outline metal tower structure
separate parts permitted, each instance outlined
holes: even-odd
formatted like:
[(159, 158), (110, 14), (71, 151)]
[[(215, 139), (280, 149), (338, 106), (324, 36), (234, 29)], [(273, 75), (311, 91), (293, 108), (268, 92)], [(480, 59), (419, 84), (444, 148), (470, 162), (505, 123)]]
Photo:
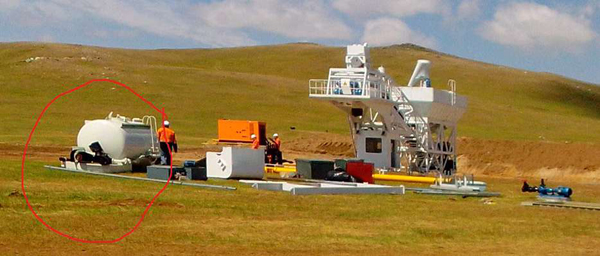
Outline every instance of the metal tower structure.
[(347, 45), (347, 54), (345, 58), (346, 68), (330, 68), (328, 79), (310, 79), (309, 84), (309, 97), (328, 101), (346, 113), (348, 117), (357, 157), (373, 163), (377, 168), (389, 170), (403, 170), (409, 172), (427, 173), (433, 170), (450, 176), (456, 169), (456, 124), (466, 110), (467, 98), (455, 93), (456, 85), (453, 79), (448, 81), (451, 90), (441, 90), (432, 88), (429, 76), (430, 61), (420, 59), (407, 86), (398, 86), (382, 67), (375, 69), (371, 67), (369, 48), (365, 45)]

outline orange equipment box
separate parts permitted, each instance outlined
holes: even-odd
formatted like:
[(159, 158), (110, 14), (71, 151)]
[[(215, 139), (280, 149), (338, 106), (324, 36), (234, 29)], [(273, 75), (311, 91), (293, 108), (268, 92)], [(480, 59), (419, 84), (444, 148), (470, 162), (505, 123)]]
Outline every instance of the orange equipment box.
[(221, 142), (245, 142), (250, 143), (252, 142), (251, 135), (254, 134), (258, 137), (261, 145), (266, 145), (266, 123), (264, 122), (243, 120), (234, 120), (218, 119), (218, 140)]

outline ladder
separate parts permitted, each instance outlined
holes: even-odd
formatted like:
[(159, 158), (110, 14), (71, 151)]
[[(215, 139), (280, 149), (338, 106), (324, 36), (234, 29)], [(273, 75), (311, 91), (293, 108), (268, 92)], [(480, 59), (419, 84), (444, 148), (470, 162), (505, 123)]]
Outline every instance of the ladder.
[(157, 156), (160, 154), (160, 150), (159, 145), (157, 134), (157, 122), (156, 117), (147, 115), (149, 116), (144, 116), (142, 119), (142, 123), (149, 126), (151, 131), (151, 137), (152, 143), (151, 150), (151, 154)]

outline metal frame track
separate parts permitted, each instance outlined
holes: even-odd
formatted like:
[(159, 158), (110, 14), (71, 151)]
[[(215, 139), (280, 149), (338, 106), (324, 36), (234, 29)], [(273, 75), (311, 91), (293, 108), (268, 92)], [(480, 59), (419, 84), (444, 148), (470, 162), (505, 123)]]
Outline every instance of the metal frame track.
[(600, 204), (596, 203), (571, 202), (522, 202), (521, 205), (524, 206), (539, 206), (544, 207), (565, 208), (574, 209), (593, 210), (600, 211)]
[[(153, 179), (140, 177), (120, 175), (107, 173), (90, 172), (88, 171), (75, 170), (62, 167), (53, 166), (46, 165), (43, 166), (49, 170), (54, 170), (70, 172), (77, 173), (94, 175), (101, 176), (127, 179), (145, 181), (155, 182), (162, 183), (167, 183), (166, 180)], [(235, 190), (238, 188), (226, 186), (203, 184), (189, 183), (180, 182), (172, 180), (168, 182), (170, 184), (196, 187), (214, 189)]]

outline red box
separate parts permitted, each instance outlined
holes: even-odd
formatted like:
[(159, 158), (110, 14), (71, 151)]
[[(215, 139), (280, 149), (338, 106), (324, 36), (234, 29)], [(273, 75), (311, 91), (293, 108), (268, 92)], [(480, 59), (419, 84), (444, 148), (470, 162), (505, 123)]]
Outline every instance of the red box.
[(360, 179), (364, 182), (369, 182), (367, 183), (373, 184), (374, 183), (372, 175), (374, 167), (374, 164), (370, 163), (356, 162), (347, 162), (346, 165), (346, 172), (352, 176), (353, 176)]

